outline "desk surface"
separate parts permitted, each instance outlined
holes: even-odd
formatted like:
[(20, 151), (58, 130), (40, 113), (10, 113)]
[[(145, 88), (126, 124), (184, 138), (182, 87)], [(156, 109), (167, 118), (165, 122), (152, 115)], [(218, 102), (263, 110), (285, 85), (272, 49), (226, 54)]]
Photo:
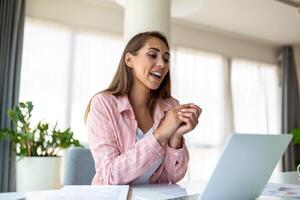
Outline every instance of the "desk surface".
[(289, 184), (300, 185), (300, 178), (298, 176), (297, 172), (283, 172), (285, 173), (280, 173), (279, 176), (275, 177), (271, 177), (269, 181), (269, 182), (276, 183)]
[[(131, 189), (130, 200), (145, 199), (157, 199), (155, 200), (173, 198), (175, 197), (173, 196), (192, 195), (199, 194), (204, 189), (205, 181), (190, 181), (188, 182), (184, 182), (182, 183), (169, 185), (165, 184), (142, 185), (132, 186)], [(296, 172), (286, 172), (281, 174), (277, 177), (271, 177), (269, 182), (274, 183), (291, 184), (300, 185), (300, 181)], [(0, 193), (0, 200), (10, 200), (21, 199), (25, 197), (25, 193), (16, 192), (14, 193)], [(282, 198), (261, 197), (257, 200), (282, 200)]]
[[(190, 182), (185, 182), (177, 184), (169, 185), (162, 185), (158, 184), (152, 185), (146, 185), (134, 186), (132, 189), (132, 199), (169, 199), (177, 195), (178, 196), (189, 195), (193, 195), (201, 193), (203, 190), (205, 185), (205, 181), (188, 181)], [(300, 181), (298, 177), (297, 172), (284, 172), (286, 173), (281, 173), (279, 176), (270, 178), (269, 183), (276, 183), (289, 184), (300, 185)], [(262, 197), (262, 196), (257, 200), (278, 200), (282, 200), (282, 198)]]

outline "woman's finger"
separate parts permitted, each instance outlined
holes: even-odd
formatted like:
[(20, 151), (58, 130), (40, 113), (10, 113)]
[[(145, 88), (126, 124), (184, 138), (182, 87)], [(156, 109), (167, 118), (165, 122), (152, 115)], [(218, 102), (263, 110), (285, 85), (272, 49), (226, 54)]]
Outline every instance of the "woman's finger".
[(197, 109), (197, 112), (199, 116), (200, 116), (200, 115), (202, 111), (202, 110), (198, 105), (194, 104), (192, 104), (191, 107)]
[(191, 119), (193, 122), (194, 123), (196, 124), (198, 117), (197, 119), (196, 113), (190, 112), (180, 112), (179, 110), (178, 115), (181, 116), (186, 117)]
[(196, 122), (191, 119), (192, 118), (186, 117), (179, 115), (179, 119), (186, 123), (184, 126), (186, 126), (189, 131), (194, 129), (196, 125)]
[(191, 107), (191, 104), (181, 104), (183, 105), (178, 105), (172, 108), (172, 110), (176, 111), (177, 113), (180, 109), (187, 108)]
[(199, 114), (197, 109), (195, 108), (184, 108), (179, 110), (181, 111), (179, 112), (188, 113), (193, 113), (194, 117), (197, 119), (198, 119), (200, 114)]

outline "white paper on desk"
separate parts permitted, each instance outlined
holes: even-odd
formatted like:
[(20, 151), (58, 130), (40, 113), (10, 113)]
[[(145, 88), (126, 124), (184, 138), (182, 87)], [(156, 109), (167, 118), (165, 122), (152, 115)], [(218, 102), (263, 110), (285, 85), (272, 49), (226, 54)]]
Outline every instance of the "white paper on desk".
[(94, 186), (88, 185), (90, 186), (82, 185), (78, 185), (74, 186), (66, 186), (61, 189), (64, 193), (73, 193), (75, 198), (72, 198), (72, 200), (79, 199), (77, 200), (87, 199), (88, 196), (88, 199), (107, 200), (127, 200), (128, 193), (129, 189), (129, 185), (110, 185)]
[(265, 188), (262, 194), (262, 195), (267, 196), (277, 197), (286, 198), (300, 198), (300, 185), (285, 184), (273, 183), (268, 183)]
[(93, 200), (127, 200), (127, 198), (129, 187), (128, 185), (108, 186), (79, 186), (75, 185), (77, 186), (66, 186), (59, 190), (46, 191), (42, 191), (30, 192), (26, 193), (26, 200), (80, 200), (86, 199)]
[(145, 185), (135, 186), (133, 189), (132, 197), (133, 199), (142, 200), (148, 200), (153, 199), (157, 200), (168, 199), (185, 196), (187, 195), (186, 189), (179, 186), (180, 185), (172, 184), (148, 184), (150, 185)]

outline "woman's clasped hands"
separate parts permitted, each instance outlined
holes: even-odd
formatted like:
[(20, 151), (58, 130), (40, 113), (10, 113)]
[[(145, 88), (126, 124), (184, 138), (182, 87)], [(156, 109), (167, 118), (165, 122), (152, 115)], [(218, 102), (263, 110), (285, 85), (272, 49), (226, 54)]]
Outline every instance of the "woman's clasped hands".
[(182, 140), (182, 136), (187, 133), (191, 131), (197, 126), (199, 117), (202, 111), (202, 109), (198, 106), (197, 105), (192, 103), (188, 103), (188, 104), (179, 105), (174, 107), (168, 111), (164, 119), (161, 123), (157, 130), (155, 131), (154, 135), (160, 144), (169, 139), (169, 145), (174, 148), (178, 148), (181, 146)]

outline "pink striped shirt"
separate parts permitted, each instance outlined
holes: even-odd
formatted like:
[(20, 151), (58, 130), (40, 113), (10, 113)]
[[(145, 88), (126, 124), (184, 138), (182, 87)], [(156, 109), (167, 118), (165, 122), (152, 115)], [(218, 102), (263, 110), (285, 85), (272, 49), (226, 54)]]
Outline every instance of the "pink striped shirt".
[[(177, 149), (169, 147), (168, 142), (160, 145), (152, 133), (148, 135), (138, 142), (135, 140), (137, 128), (137, 122), (133, 111), (127, 96), (117, 97), (104, 92), (95, 96), (92, 100), (89, 114), (87, 119), (88, 135), (90, 148), (95, 162), (96, 173), (93, 179), (92, 184), (96, 185), (101, 184), (128, 184), (133, 180), (145, 173), (162, 155), (164, 158), (162, 164), (149, 179), (149, 183), (175, 183), (182, 179), (186, 173), (189, 157), (188, 151), (183, 141), (183, 148)], [(167, 111), (179, 103), (173, 98), (169, 98), (164, 100), (155, 107), (154, 112), (154, 123), (153, 128), (156, 130)]]

